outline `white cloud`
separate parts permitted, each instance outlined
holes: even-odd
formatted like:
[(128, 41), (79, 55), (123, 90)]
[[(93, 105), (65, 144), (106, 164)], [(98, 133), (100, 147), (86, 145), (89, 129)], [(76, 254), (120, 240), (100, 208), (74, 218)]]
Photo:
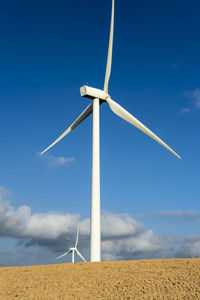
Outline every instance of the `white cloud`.
[[(55, 263), (55, 257), (61, 254), (74, 244), (79, 216), (78, 214), (63, 214), (54, 212), (40, 213), (32, 213), (31, 208), (27, 206), (22, 206), (15, 209), (5, 198), (9, 195), (9, 191), (1, 187), (0, 192), (0, 237), (3, 239), (7, 237), (15, 240), (17, 244), (16, 248), (9, 251), (6, 259), (6, 252), (0, 252), (0, 265), (10, 265), (10, 255), (15, 253), (12, 265), (46, 263)], [(183, 238), (175, 238), (172, 236), (162, 236), (156, 235), (151, 229), (145, 229), (142, 223), (136, 221), (128, 214), (115, 214), (108, 212), (103, 212), (101, 219), (102, 249), (102, 260), (115, 260), (155, 258), (182, 257), (200, 256), (199, 246), (200, 244), (200, 236), (190, 236)], [(87, 218), (80, 221), (80, 235), (78, 247), (84, 256), (88, 259), (89, 255), (89, 246), (90, 220)], [(199, 217), (199, 213), (192, 211), (168, 211), (166, 212), (158, 212), (161, 216), (174, 217)], [(29, 256), (35, 253), (34, 260)], [(46, 258), (45, 253), (48, 253), (48, 259)]]
[(27, 206), (22, 206), (16, 209), (14, 209), (8, 202), (0, 201), (0, 236), (8, 236), (8, 237), (36, 239), (46, 239), (50, 240), (58, 238), (61, 234), (68, 234), (74, 231), (78, 219), (78, 215), (65, 214), (51, 213), (51, 212), (44, 214), (41, 213), (31, 214), (31, 208)]
[(110, 238), (114, 238), (131, 236), (136, 235), (144, 231), (144, 225), (136, 221), (127, 214), (113, 214), (108, 212), (104, 212), (101, 219), (101, 230), (103, 237), (107, 239)]
[(188, 108), (182, 108), (179, 113), (182, 114), (187, 114), (191, 113), (191, 110)]
[(162, 237), (155, 235), (152, 230), (145, 230), (138, 235), (122, 238), (124, 237), (120, 237), (116, 240), (108, 240), (102, 242), (103, 259), (107, 259), (111, 254), (113, 259), (117, 260), (118, 259), (124, 260), (127, 259), (135, 259), (154, 258), (173, 257), (173, 252), (169, 241), (171, 240), (166, 237)]
[(74, 157), (59, 157), (46, 154), (46, 155), (41, 156), (42, 159), (46, 162), (49, 167), (66, 166), (73, 162), (74, 162)]
[[(185, 91), (184, 96), (192, 100), (191, 105), (192, 103), (192, 108), (198, 110), (200, 110), (200, 90), (198, 87), (197, 89), (189, 91)], [(180, 110), (180, 114), (187, 114), (191, 112), (191, 109), (189, 108), (183, 108)]]
[[(74, 214), (61, 214), (53, 212), (32, 214), (30, 206), (22, 206), (16, 209), (15, 209), (6, 201), (0, 201), (0, 236), (7, 236), (16, 238), (43, 239), (53, 240), (65, 235), (75, 233), (79, 216)], [(132, 218), (127, 214), (115, 214), (104, 212), (101, 218), (101, 230), (103, 239), (114, 239), (120, 237), (134, 236), (144, 232), (145, 230), (143, 225)], [(80, 222), (80, 230), (83, 235), (89, 236), (90, 226), (90, 219), (85, 219)]]
[(191, 210), (187, 210), (183, 211), (179, 210), (168, 210), (166, 211), (156, 211), (151, 213), (152, 215), (164, 217), (169, 218), (174, 218), (176, 220), (180, 220), (186, 222), (200, 222), (200, 212), (195, 211)]
[(198, 88), (192, 91), (188, 91), (188, 96), (194, 100), (193, 102), (196, 108), (199, 109), (200, 109), (200, 89)]
[(179, 241), (179, 242), (181, 245), (182, 246), (178, 249), (177, 254), (178, 257), (200, 257), (200, 235), (192, 235), (192, 236), (180, 238)]
[(0, 186), (0, 201), (5, 200), (5, 198), (9, 196), (11, 194), (9, 190), (8, 190), (2, 186)]

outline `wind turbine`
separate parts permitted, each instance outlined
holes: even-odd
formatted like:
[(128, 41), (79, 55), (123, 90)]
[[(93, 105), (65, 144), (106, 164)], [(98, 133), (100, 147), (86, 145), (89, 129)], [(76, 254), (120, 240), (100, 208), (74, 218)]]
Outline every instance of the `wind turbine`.
[(100, 248), (100, 177), (100, 144), (99, 140), (100, 136), (99, 129), (99, 108), (102, 103), (107, 103), (112, 111), (120, 117), (130, 123), (149, 136), (168, 150), (172, 153), (178, 158), (180, 159), (182, 158), (165, 143), (150, 130), (115, 101), (113, 101), (108, 93), (109, 79), (110, 79), (112, 58), (113, 42), (114, 20), (114, 0), (112, 0), (112, 8), (109, 43), (107, 61), (105, 76), (104, 86), (103, 90), (87, 86), (82, 86), (80, 89), (81, 96), (91, 99), (92, 103), (87, 106), (87, 107), (73, 123), (67, 129), (64, 133), (60, 136), (48, 147), (40, 154), (42, 154), (52, 147), (68, 134), (84, 120), (93, 112), (93, 134), (92, 157), (92, 182), (91, 205), (91, 213), (90, 232), (91, 236), (90, 241), (90, 261), (92, 262), (101, 260)]
[(76, 239), (75, 246), (71, 248), (69, 248), (69, 250), (62, 255), (56, 258), (57, 259), (61, 258), (69, 254), (70, 253), (72, 253), (72, 263), (74, 263), (74, 253), (76, 252), (79, 257), (85, 262), (87, 261), (85, 259), (78, 250), (77, 248), (79, 233), (79, 223), (78, 225)]

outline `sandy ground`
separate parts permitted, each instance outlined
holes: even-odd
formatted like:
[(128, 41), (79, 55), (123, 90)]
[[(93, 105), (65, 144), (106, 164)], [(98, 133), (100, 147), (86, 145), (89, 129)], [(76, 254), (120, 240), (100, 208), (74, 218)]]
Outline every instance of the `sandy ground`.
[(94, 300), (99, 299), (168, 299), (200, 299), (200, 258), (198, 259), (179, 259), (157, 260), (129, 261), (102, 262), (100, 263), (67, 263), (54, 265), (23, 267), (0, 267), (0, 300), (18, 299), (20, 300), (27, 299), (44, 299), (48, 300), (83, 299), (90, 299)]

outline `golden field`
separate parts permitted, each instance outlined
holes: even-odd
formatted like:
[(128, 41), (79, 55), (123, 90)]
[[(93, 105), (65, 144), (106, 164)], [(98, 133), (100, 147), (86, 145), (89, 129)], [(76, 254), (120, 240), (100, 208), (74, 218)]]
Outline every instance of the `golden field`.
[(200, 299), (200, 258), (194, 258), (192, 259), (170, 259), (154, 260), (120, 261), (93, 263), (66, 263), (53, 265), (14, 267), (0, 267), (0, 300), (19, 299), (47, 300), (92, 299), (92, 300), (99, 299), (160, 299)]

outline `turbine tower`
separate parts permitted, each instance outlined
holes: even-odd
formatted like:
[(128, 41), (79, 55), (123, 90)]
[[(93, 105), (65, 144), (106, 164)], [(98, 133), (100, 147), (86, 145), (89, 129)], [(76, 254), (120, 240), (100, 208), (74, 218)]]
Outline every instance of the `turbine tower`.
[(122, 107), (114, 101), (113, 101), (108, 93), (109, 79), (110, 79), (112, 58), (113, 42), (114, 20), (114, 0), (112, 0), (112, 8), (109, 43), (107, 61), (104, 84), (104, 88), (102, 90), (87, 86), (82, 86), (80, 89), (81, 96), (91, 99), (92, 103), (87, 106), (87, 107), (80, 115), (64, 133), (59, 137), (47, 148), (40, 154), (42, 154), (52, 147), (57, 143), (76, 127), (92, 113), (93, 113), (93, 134), (92, 157), (92, 182), (91, 205), (91, 210), (90, 235), (91, 233), (90, 242), (90, 261), (93, 262), (97, 261), (101, 261), (101, 256), (100, 249), (101, 251), (100, 226), (100, 145), (99, 122), (99, 111), (100, 105), (104, 102), (108, 104), (111, 110), (120, 117), (130, 123), (149, 136), (164, 147), (178, 158), (180, 159), (182, 158), (165, 143), (144, 125), (127, 111)]
[(69, 250), (62, 255), (56, 258), (57, 259), (61, 258), (69, 254), (70, 253), (72, 253), (72, 263), (74, 263), (74, 253), (76, 252), (79, 257), (85, 262), (87, 261), (85, 259), (78, 250), (77, 248), (79, 233), (79, 223), (78, 225), (76, 239), (75, 246), (73, 248), (69, 248)]

